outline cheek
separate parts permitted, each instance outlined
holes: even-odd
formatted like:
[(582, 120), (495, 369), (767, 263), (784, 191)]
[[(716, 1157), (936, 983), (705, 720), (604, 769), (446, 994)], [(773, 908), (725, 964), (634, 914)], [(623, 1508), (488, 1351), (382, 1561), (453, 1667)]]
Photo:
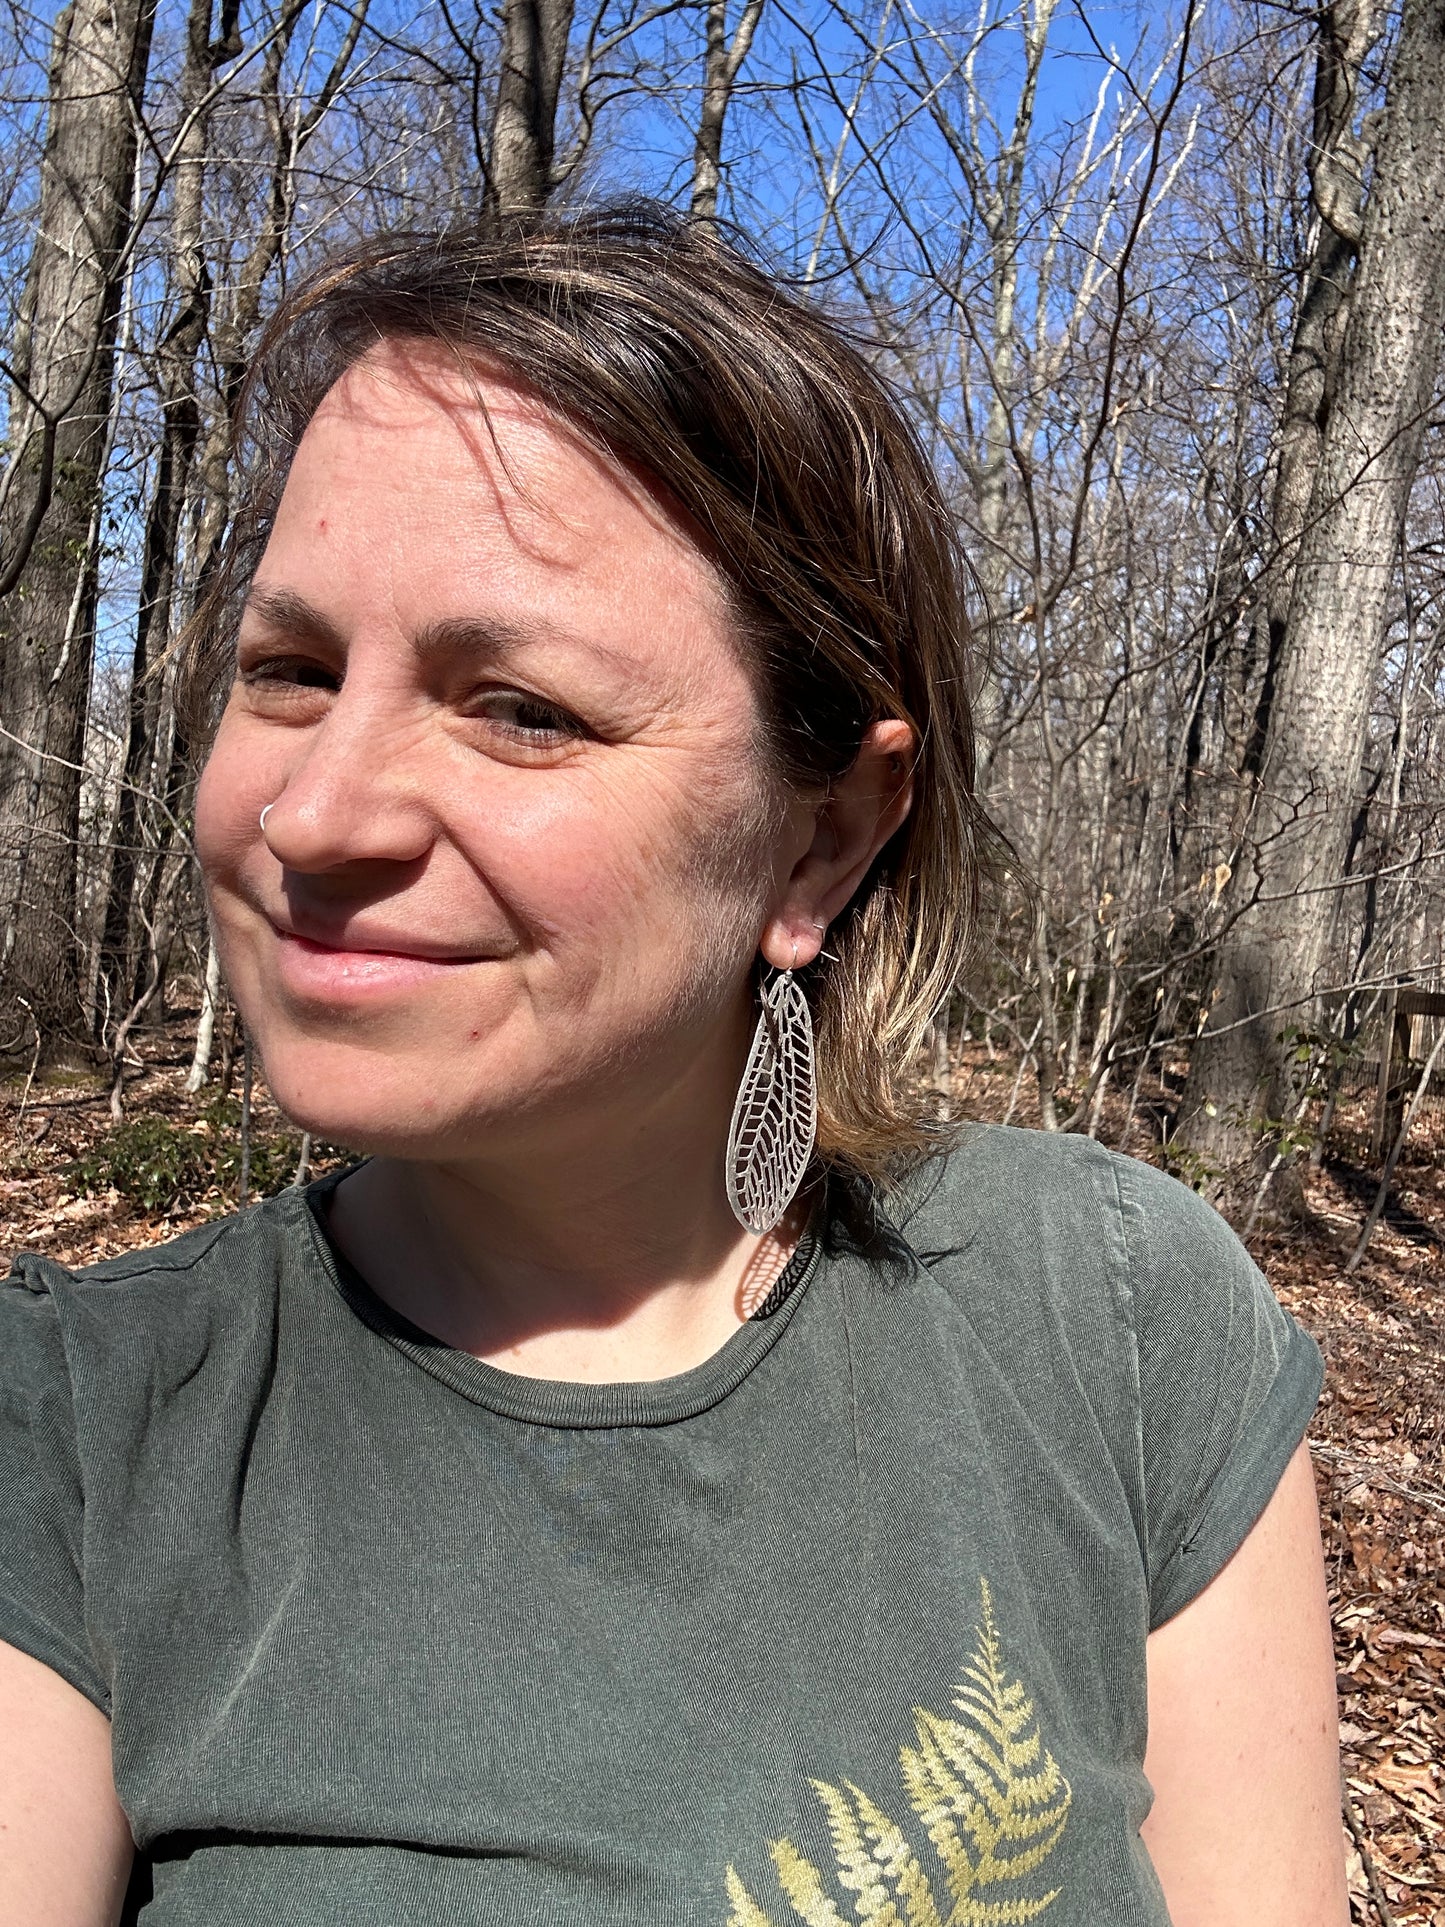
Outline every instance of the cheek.
[(241, 829), (248, 808), (247, 777), (243, 760), (233, 755), (223, 735), (218, 737), (199, 779), (195, 804), (195, 838), (197, 853), (203, 872), (208, 873), (231, 860), (242, 841)]
[(199, 865), (208, 886), (225, 886), (234, 880), (244, 863), (261, 848), (260, 810), (277, 795), (282, 783), (274, 778), (257, 747), (241, 741), (241, 732), (223, 722), (199, 780), (195, 803), (195, 844)]
[(714, 927), (720, 914), (740, 915), (760, 896), (757, 810), (732, 786), (728, 795), (715, 783), (686, 790), (671, 780), (627, 781), (591, 777), (571, 788), (557, 787), (544, 796), (523, 791), (510, 798), (492, 797), (485, 824), (473, 841), (475, 860), (517, 912), (553, 949), (604, 948), (629, 932), (646, 932), (649, 952), (671, 932)]

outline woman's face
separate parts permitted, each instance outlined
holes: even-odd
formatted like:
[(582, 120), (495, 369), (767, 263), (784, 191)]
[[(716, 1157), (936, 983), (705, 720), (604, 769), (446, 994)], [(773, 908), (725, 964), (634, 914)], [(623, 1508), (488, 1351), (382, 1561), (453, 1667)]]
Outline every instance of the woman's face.
[(745, 977), (764, 925), (813, 831), (814, 811), (777, 791), (759, 758), (759, 708), (719, 578), (698, 548), (649, 494), (587, 449), (522, 389), (482, 378), (490, 433), (471, 381), (433, 351), (383, 343), (333, 388), (302, 439), (241, 626), (236, 679), (199, 792), (196, 836), (224, 966), (282, 1107), (302, 1125), (353, 1145), (425, 1157), (480, 1152), (505, 1124), (510, 1146), (588, 1125), (736, 1070), (748, 1023)]

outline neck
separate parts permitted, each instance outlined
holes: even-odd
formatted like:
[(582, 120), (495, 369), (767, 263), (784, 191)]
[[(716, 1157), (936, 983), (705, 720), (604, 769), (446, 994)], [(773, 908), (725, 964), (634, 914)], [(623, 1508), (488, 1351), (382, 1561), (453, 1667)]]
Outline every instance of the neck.
[(596, 1382), (652, 1379), (675, 1375), (708, 1357), (763, 1299), (797, 1241), (807, 1210), (802, 1202), (762, 1239), (736, 1223), (723, 1184), (723, 1151), (733, 1095), (726, 1085), (709, 1093), (683, 1089), (551, 1141), (545, 1156), (528, 1144), (493, 1157), (423, 1161), (376, 1157), (333, 1193), (331, 1231), (348, 1258), (388, 1304), (434, 1335), (505, 1369), (533, 1376)]

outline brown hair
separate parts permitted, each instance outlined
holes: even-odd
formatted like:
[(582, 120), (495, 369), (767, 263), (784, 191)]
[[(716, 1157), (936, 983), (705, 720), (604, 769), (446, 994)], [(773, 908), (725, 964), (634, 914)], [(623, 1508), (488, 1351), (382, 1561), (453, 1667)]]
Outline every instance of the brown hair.
[(286, 296), (262, 337), (240, 401), (237, 510), (210, 584), (181, 644), (190, 716), (209, 718), (230, 675), (240, 608), (266, 542), (294, 450), (327, 390), (378, 338), (436, 340), (463, 357), (505, 368), (591, 441), (656, 482), (703, 531), (754, 654), (776, 772), (804, 789), (827, 784), (850, 766), (870, 720), (899, 716), (917, 736), (913, 808), (826, 937), (832, 956), (800, 974), (814, 1013), (818, 1041), (819, 1160), (836, 1175), (888, 1187), (950, 1135), (910, 1073), (923, 1033), (958, 981), (978, 925), (983, 889), (1000, 842), (976, 800), (964, 557), (937, 479), (895, 397), (848, 332), (706, 229), (652, 203), (625, 203), (569, 215), (537, 215), (496, 230), (389, 235), (338, 253)]

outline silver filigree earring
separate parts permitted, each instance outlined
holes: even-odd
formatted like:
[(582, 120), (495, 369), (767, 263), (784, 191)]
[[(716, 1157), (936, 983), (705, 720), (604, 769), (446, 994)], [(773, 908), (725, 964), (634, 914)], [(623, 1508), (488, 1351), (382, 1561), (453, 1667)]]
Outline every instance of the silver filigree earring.
[(811, 1160), (816, 1136), (817, 1102), (813, 1028), (808, 1004), (791, 968), (773, 971), (760, 988), (760, 1013), (731, 1119), (726, 1162), (727, 1193), (734, 1214), (745, 1228), (762, 1236), (780, 1221), (799, 1189)]

